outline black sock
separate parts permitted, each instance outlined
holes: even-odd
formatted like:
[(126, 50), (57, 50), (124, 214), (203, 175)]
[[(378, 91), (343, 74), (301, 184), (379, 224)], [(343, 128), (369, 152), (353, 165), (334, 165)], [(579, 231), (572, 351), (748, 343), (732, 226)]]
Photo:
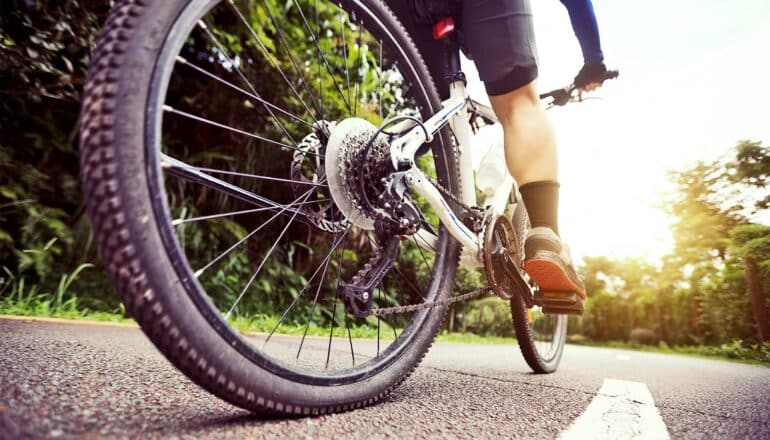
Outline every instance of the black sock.
[(559, 182), (554, 181), (538, 181), (522, 185), (519, 189), (533, 227), (543, 226), (551, 228), (557, 234), (559, 234), (558, 227)]

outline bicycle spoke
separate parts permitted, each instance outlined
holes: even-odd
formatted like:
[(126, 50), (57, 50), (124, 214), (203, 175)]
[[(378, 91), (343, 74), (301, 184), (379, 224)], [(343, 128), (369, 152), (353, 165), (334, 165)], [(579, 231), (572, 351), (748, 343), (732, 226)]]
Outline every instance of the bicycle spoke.
[(350, 328), (350, 323), (346, 313), (345, 317), (345, 321), (347, 332), (349, 343), (351, 353), (352, 361), (352, 366), (355, 366), (355, 356), (352, 339)]
[(236, 133), (259, 140), (286, 148), (295, 150), (299, 150), (299, 149), (291, 145), (270, 139), (251, 133), (217, 122), (176, 109), (168, 105), (163, 105), (163, 110), (167, 112), (181, 116), (204, 123)]
[[(261, 225), (241, 239), (208, 263), (203, 267), (195, 271), (193, 275), (198, 278), (208, 269), (219, 261), (267, 225), (271, 223), (276, 218), (277, 218), (287, 209), (293, 205), (287, 205), (276, 213)], [(295, 202), (307, 196), (313, 190), (310, 190), (295, 200)], [(295, 210), (295, 216), (299, 211)]]
[(317, 120), (315, 116), (298, 92), (283, 70), (272, 57), (268, 49), (267, 49), (259, 38), (252, 26), (232, 0), (228, 0), (228, 3), (248, 30), (253, 40), (261, 50), (270, 63), (276, 70), (305, 109), (308, 115), (317, 123)]
[[(394, 340), (397, 339), (396, 329), (394, 325), (392, 325), (385, 320), (383, 319), (388, 326), (390, 326), (393, 332), (394, 338)], [(385, 283), (385, 279), (383, 278), (381, 290), (381, 293), (387, 294), (387, 288)]]
[(319, 281), (315, 296), (313, 300), (306, 325), (304, 330), (296, 356), (296, 360), (298, 360), (311, 322), (313, 317), (314, 312), (318, 301), (322, 286), (324, 281), (327, 268), (331, 259), (329, 259), (324, 265), (320, 281)]
[(332, 344), (334, 327), (336, 313), (337, 303), (337, 298), (335, 294), (335, 298), (332, 311), (332, 315), (330, 327), (329, 340), (325, 365), (325, 370), (328, 369)]
[(354, 106), (353, 115), (356, 116), (357, 112), (361, 82), (361, 66), (363, 57), (366, 57), (363, 49), (364, 47), (362, 40), (363, 25), (360, 23), (358, 23), (359, 29), (358, 37), (356, 43), (358, 50), (358, 56), (356, 72), (358, 79), (355, 86), (353, 105)]
[(342, 235), (342, 237), (337, 242), (333, 243), (332, 248), (329, 253), (324, 259), (320, 265), (311, 276), (303, 288), (293, 300), (281, 316), (263, 343), (262, 348), (268, 343), (272, 336), (285, 319), (288, 314), (307, 289), (307, 288), (313, 281), (322, 267), (330, 258), (334, 251), (339, 245), (342, 240), (347, 236), (354, 222), (351, 223)]
[[(207, 215), (187, 218), (181, 218), (172, 220), (172, 226), (178, 226), (184, 224), (200, 221), (240, 215), (253, 213), (277, 209), (274, 207), (263, 207), (261, 208), (257, 208), (244, 210), (234, 211), (218, 214)], [(314, 201), (298, 203), (292, 206), (304, 206), (326, 202), (326, 200), (318, 200)]]
[(382, 114), (382, 76), (383, 54), (382, 42), (380, 39), (379, 44), (379, 69), (377, 70), (378, 86), (378, 115), (380, 120), (379, 123), (383, 123)]
[[(208, 28), (202, 20), (199, 20), (198, 25), (204, 29), (204, 31), (219, 49), (222, 56), (234, 67), (235, 71), (257, 97), (260, 95), (250, 81), (249, 81), (235, 62), (227, 53), (224, 47)], [(291, 142), (296, 146), (296, 142), (289, 133), (284, 125), (277, 117), (269, 107), (265, 106), (265, 108), (270, 114), (273, 120), (278, 127)]]
[[(289, 227), (293, 222), (297, 214), (296, 212), (287, 223), (262, 260), (255, 272), (247, 283), (230, 309), (225, 315), (225, 319), (228, 319), (256, 278), (267, 260), (272, 254), (280, 240), (282, 239)], [(311, 194), (312, 193), (308, 193), (305, 197), (305, 202)]]
[[(377, 350), (376, 355), (379, 356), (380, 352), (380, 335), (381, 319), (379, 315), (377, 315)], [(380, 288), (376, 289), (378, 290), (378, 297), (381, 303), (382, 299), (382, 284), (380, 284)]]
[[(319, 100), (321, 112), (321, 119), (324, 120), (325, 119), (324, 110), (324, 97), (322, 77), (321, 68), (321, 62), (320, 57), (317, 59), (318, 77), (317, 81), (318, 83)], [(314, 0), (314, 11), (316, 30), (315, 34), (311, 33), (314, 41), (316, 40), (315, 35), (319, 35), (320, 39), (320, 34), (319, 15), (318, 11), (317, 0)], [(303, 18), (303, 21), (307, 22), (302, 12), (301, 8), (298, 7)], [(316, 51), (321, 55), (322, 55), (322, 51)]]
[(417, 241), (414, 235), (413, 234), (412, 238), (418, 250), (427, 269), (430, 270), (431, 267), (428, 262), (422, 250), (422, 248)]
[(328, 369), (332, 344), (333, 336), (334, 326), (336, 319), (336, 311), (338, 300), (338, 295), (342, 271), (342, 264), (344, 260), (345, 245), (343, 245), (341, 249), (338, 253), (337, 268), (337, 276), (335, 290), (333, 310), (332, 313), (329, 337), (329, 341), (327, 351), (327, 355), (325, 365), (325, 369)]
[[(345, 63), (344, 65), (348, 99), (348, 102), (352, 102), (350, 94), (350, 84), (348, 62), (348, 56), (347, 41), (345, 35), (344, 17), (340, 13), (340, 25), (342, 37), (343, 45), (343, 56)], [(348, 108), (351, 117), (353, 116), (352, 109), (349, 104)]]
[[(438, 252), (432, 243), (425, 237), (420, 233), (425, 230), (422, 230), (412, 236), (414, 237), (415, 241), (421, 248), (426, 247), (430, 250), (435, 254)], [(431, 235), (434, 239), (438, 239), (431, 231)], [(421, 247), (419, 244), (420, 241), (423, 245)], [(419, 242), (416, 241), (419, 237)], [(425, 233), (429, 233), (426, 230)]]
[(284, 109), (265, 100), (258, 95), (247, 91), (236, 85), (190, 62), (181, 56), (177, 56), (176, 59), (180, 64), (187, 66), (200, 73), (227, 86), (232, 89), (237, 91), (246, 96), (259, 102), (263, 105), (279, 112), (290, 118), (313, 129), (313, 125), (296, 115)]
[(287, 43), (283, 29), (278, 23), (272, 11), (266, 1), (263, 0), (263, 4), (278, 34), (279, 39), (291, 62), (295, 70), (300, 77), (300, 80), (312, 102), (313, 105), (320, 114), (320, 109), (311, 91), (306, 78), (302, 70), (299, 66), (292, 52), (292, 50)]
[[(318, 53), (323, 61), (327, 72), (332, 80), (334, 85), (347, 108), (350, 110), (351, 105), (349, 101), (345, 99), (344, 95), (338, 83), (337, 82), (328, 60), (320, 46), (320, 41), (312, 31), (301, 8), (298, 5), (298, 9), (302, 18), (310, 33)], [(317, 1), (315, 10), (316, 14), (316, 27), (318, 30), (318, 14)], [(320, 65), (319, 68), (319, 82), (321, 78), (320, 71)], [(320, 39), (320, 32), (317, 33)]]
[(318, 187), (329, 187), (326, 184), (314, 182), (306, 182), (290, 179), (279, 178), (267, 176), (244, 173), (199, 167), (195, 167), (197, 170), (210, 173), (230, 175), (240, 177), (259, 179), (303, 185)]

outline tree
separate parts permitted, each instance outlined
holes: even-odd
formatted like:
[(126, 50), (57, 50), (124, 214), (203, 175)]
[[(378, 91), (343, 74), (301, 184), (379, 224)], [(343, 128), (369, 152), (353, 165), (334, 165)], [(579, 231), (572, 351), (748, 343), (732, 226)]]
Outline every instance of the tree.
[[(757, 335), (760, 341), (770, 341), (770, 324), (767, 301), (768, 290), (766, 286), (770, 285), (770, 227), (756, 224), (738, 226), (732, 231), (731, 236), (737, 248), (737, 252), (744, 260), (746, 284), (757, 329)], [(728, 175), (731, 182), (747, 187), (761, 190), (762, 194), (756, 198), (751, 214), (770, 209), (770, 197), (765, 190), (770, 182), (770, 147), (764, 146), (759, 142), (743, 140), (736, 147), (736, 155), (735, 162), (728, 167)]]
[[(764, 146), (759, 141), (752, 141), (744, 140), (739, 142), (736, 148), (736, 155), (735, 162), (729, 165), (729, 176), (732, 182), (743, 184), (747, 186), (762, 190), (768, 187), (770, 183), (770, 147)], [(770, 209), (770, 195), (764, 190), (764, 195), (755, 201), (754, 213), (760, 210), (765, 210)]]
[(770, 341), (770, 314), (768, 310), (766, 286), (770, 283), (770, 227), (762, 225), (745, 225), (735, 228), (732, 235), (737, 247), (737, 253), (744, 258), (746, 283), (756, 325), (758, 340), (763, 341)]

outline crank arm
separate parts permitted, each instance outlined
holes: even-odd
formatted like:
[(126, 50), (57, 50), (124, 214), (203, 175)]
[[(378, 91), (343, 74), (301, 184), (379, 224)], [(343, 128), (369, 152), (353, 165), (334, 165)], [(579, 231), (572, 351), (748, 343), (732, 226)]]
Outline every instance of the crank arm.
[(518, 265), (514, 263), (513, 259), (507, 249), (501, 249), (492, 255), (492, 257), (495, 261), (497, 266), (503, 268), (506, 277), (515, 287), (516, 293), (520, 294), (528, 308), (534, 307), (535, 303), (531, 288), (525, 279), (524, 275)]

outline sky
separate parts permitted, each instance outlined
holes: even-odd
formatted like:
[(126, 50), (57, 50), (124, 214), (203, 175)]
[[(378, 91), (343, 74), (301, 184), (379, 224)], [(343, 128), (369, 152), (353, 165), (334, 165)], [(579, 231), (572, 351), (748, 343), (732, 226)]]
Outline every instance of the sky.
[[(671, 221), (661, 208), (663, 195), (673, 189), (667, 175), (669, 170), (682, 169), (698, 161), (727, 157), (740, 139), (770, 142), (770, 0), (594, 0), (607, 67), (620, 70), (620, 78), (609, 82), (591, 96), (603, 98), (548, 111), (559, 141), (561, 194), (560, 230), (576, 258), (595, 255), (643, 257), (653, 262), (672, 250), (673, 241), (669, 228)], [(569, 84), (583, 61), (565, 9), (558, 0), (532, 0), (539, 56), (539, 89), (546, 91)], [(487, 99), (471, 63), (464, 63), (472, 96), (482, 101)], [(762, 222), (770, 225), (770, 218), (758, 218)]]

